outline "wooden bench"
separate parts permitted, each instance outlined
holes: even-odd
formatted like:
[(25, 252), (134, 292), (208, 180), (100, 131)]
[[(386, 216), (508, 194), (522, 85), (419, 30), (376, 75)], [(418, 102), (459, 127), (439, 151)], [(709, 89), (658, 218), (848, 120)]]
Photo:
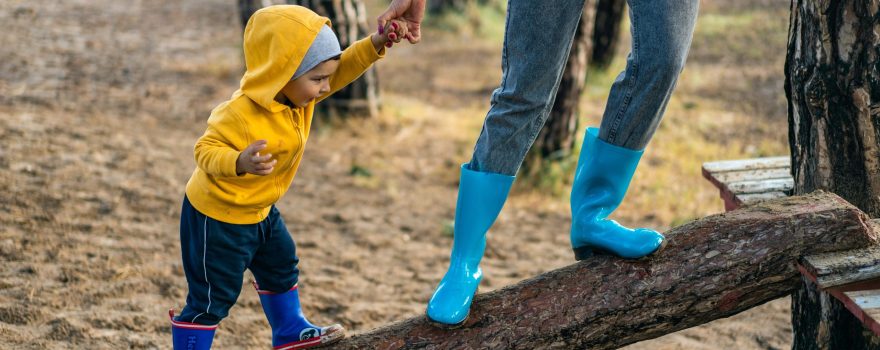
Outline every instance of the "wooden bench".
[[(805, 257), (798, 262), (798, 268), (802, 274), (804, 285), (802, 290), (815, 296), (830, 295), (841, 303), (859, 321), (873, 333), (872, 337), (880, 337), (880, 246), (867, 249), (832, 253)], [(794, 183), (790, 171), (791, 165), (789, 156), (708, 162), (702, 165), (702, 175), (719, 189), (726, 211), (734, 210), (742, 206), (791, 195)], [(832, 322), (826, 319), (830, 306), (820, 303), (807, 303), (810, 310), (804, 311), (817, 314), (806, 317), (812, 320), (819, 319), (823, 322)], [(880, 231), (880, 220), (873, 220), (872, 224), (876, 231)], [(825, 328), (834, 325), (823, 324)]]
[(790, 157), (770, 157), (762, 158), (708, 162), (702, 165), (702, 175), (719, 189), (721, 198), (724, 202), (726, 212), (733, 210), (745, 204), (752, 204), (766, 200), (789, 196), (793, 188), (793, 179), (790, 173)]
[(805, 276), (821, 290), (832, 295), (839, 300), (861, 321), (876, 334), (880, 335), (880, 280), (880, 247), (873, 247), (868, 249), (830, 253), (805, 257), (799, 262), (798, 267), (801, 272)]

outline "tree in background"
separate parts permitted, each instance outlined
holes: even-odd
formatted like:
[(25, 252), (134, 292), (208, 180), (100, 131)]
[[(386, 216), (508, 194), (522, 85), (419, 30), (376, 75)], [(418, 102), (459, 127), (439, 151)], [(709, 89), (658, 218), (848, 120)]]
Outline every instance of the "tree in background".
[(427, 11), (432, 14), (441, 14), (446, 12), (455, 11), (459, 12), (464, 11), (470, 6), (475, 5), (479, 6), (492, 5), (502, 5), (507, 2), (503, 0), (429, 0), (427, 3)]
[(626, 6), (626, 0), (598, 0), (596, 6), (596, 11), (592, 37), (592, 53), (589, 64), (593, 68), (604, 69), (608, 67), (613, 59), (621, 33), (621, 24)]
[[(362, 0), (288, 0), (284, 1), (260, 0), (238, 0), (240, 15), (243, 29), (252, 14), (260, 8), (280, 3), (300, 5), (311, 9), (320, 15), (330, 18), (333, 29), (339, 39), (342, 48), (346, 48), (369, 33), (365, 8)], [(375, 68), (371, 68), (359, 78), (321, 103), (318, 107), (326, 110), (331, 115), (343, 116), (348, 115), (365, 115), (374, 116), (378, 115), (379, 103), (379, 81)]]
[(543, 127), (523, 163), (523, 173), (527, 176), (545, 176), (548, 163), (568, 158), (571, 154), (574, 147), (578, 126), (580, 97), (586, 82), (587, 71), (593, 44), (592, 34), (596, 12), (596, 0), (587, 0), (584, 7), (583, 13), (574, 37), (569, 57), (560, 82), (551, 111)]
[[(789, 135), (795, 196), (821, 189), (836, 193), (874, 218), (880, 217), (880, 67), (880, 37), (875, 30), (880, 24), (877, 3), (851, 0), (835, 1), (793, 0), (785, 69), (785, 90), (788, 101)], [(819, 295), (811, 289), (802, 287), (792, 295), (792, 320), (794, 331), (793, 349), (876, 349), (880, 344), (880, 338), (869, 331), (837, 300), (826, 293)]]

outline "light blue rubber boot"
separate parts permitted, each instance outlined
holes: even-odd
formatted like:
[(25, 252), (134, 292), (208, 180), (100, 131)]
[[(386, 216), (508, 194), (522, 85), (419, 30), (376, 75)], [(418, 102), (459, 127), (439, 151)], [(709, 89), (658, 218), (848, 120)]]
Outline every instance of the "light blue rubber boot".
[(633, 230), (623, 226), (607, 218), (622, 202), (643, 152), (632, 150), (606, 143), (598, 138), (598, 128), (588, 128), (585, 137), (578, 163), (570, 200), (572, 213), (571, 242), (577, 260), (584, 260), (596, 253), (609, 253), (626, 259), (638, 259), (657, 251), (665, 244), (664, 236), (656, 231), (643, 228)]
[(214, 335), (218, 325), (204, 325), (193, 323), (177, 321), (174, 317), (173, 309), (168, 311), (172, 327), (173, 350), (210, 350)]
[(503, 207), (515, 176), (473, 171), (467, 168), (468, 163), (461, 166), (460, 182), (454, 224), (454, 238), (449, 269), (438, 286), (428, 304), (426, 314), (434, 324), (446, 328), (454, 328), (462, 325), (468, 316), (470, 307), (482, 276), (479, 264), (483, 256), (486, 243), (486, 233), (492, 225)]
[(254, 286), (258, 293), (265, 314), (272, 329), (272, 343), (274, 349), (302, 349), (332, 344), (344, 338), (345, 334), (344, 328), (338, 324), (326, 327), (319, 327), (310, 323), (303, 314), (298, 295), (298, 289), (296, 285), (288, 291), (283, 293), (275, 293), (259, 289), (255, 281)]

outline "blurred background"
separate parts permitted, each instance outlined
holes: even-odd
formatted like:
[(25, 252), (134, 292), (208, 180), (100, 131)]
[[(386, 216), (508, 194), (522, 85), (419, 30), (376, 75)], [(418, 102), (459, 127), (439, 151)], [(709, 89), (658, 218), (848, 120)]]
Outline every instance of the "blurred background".
[[(243, 74), (242, 23), (250, 12), (272, 1), (194, 0), (177, 1), (43, 0), (3, 0), (0, 9), (0, 189), (0, 348), (151, 349), (171, 347), (167, 309), (183, 307), (187, 290), (180, 262), (178, 219), (184, 186), (195, 166), (191, 147), (204, 130), (211, 109), (231, 96)], [(371, 73), (320, 111), (296, 181), (278, 205), (298, 247), (301, 263), (300, 291), (306, 313), (314, 323), (339, 322), (354, 332), (424, 313), (424, 306), (448, 264), (459, 164), (468, 161), (488, 107), (490, 94), (500, 82), (505, 3), (499, 0), (431, 0), (420, 44), (397, 43)], [(658, 130), (615, 218), (625, 224), (663, 230), (724, 210), (716, 189), (699, 174), (703, 161), (788, 155), (786, 105), (783, 74), (790, 4), (767, 0), (703, 1), (687, 65)], [(584, 127), (599, 124), (611, 82), (623, 68), (630, 41), (626, 10), (621, 1), (588, 0), (579, 36), (552, 117), (520, 173), (511, 198), (489, 234), (482, 291), (492, 290), (574, 262), (568, 240), (570, 221), (568, 194)], [(787, 297), (729, 318), (630, 346), (626, 349), (774, 349), (791, 347), (789, 302)], [(216, 349), (268, 348), (271, 336), (257, 296), (246, 280), (239, 301), (217, 332)], [(379, 0), (298, 1), (332, 16), (343, 45), (369, 34), (387, 2)]]

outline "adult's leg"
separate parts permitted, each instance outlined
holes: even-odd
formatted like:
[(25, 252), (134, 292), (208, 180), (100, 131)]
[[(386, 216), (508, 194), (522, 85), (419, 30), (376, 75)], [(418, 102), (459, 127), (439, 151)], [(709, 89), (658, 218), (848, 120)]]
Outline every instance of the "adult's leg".
[(564, 67), (567, 61), (573, 38), (583, 11), (584, 0), (536, 1), (524, 1), (510, 0), (508, 6), (502, 62), (502, 82), (491, 96), (491, 106), (476, 144), (469, 166), (470, 170), (514, 176), (543, 125), (552, 107)]
[(500, 86), (492, 95), (492, 105), (475, 148), (471, 162), (460, 168), (460, 181), (454, 228), (454, 236), (449, 268), (429, 301), (426, 311), (427, 316), (437, 324), (446, 327), (455, 327), (464, 323), (482, 275), (479, 264), (484, 253), (487, 232), (502, 208), (521, 162), (543, 124), (550, 109), (583, 7), (583, 0), (543, 1), (511, 0), (508, 4), (504, 49), (502, 57), (503, 78)]
[(690, 45), (699, 7), (699, 0), (628, 0), (630, 11), (632, 45), (625, 70), (619, 74), (612, 86), (599, 131), (599, 139), (614, 145), (634, 150), (643, 150), (652, 137), (660, 122), (677, 80), (684, 66)]
[(576, 172), (570, 200), (572, 212), (571, 243), (577, 260), (583, 260), (598, 252), (608, 252), (624, 258), (640, 258), (658, 251), (666, 241), (663, 235), (653, 230), (642, 228), (632, 230), (607, 218), (622, 202), (646, 145), (656, 129), (685, 60), (691, 39), (699, 0), (629, 0), (630, 6), (633, 40), (625, 71), (619, 75), (613, 86), (600, 129), (589, 128), (585, 136)]

